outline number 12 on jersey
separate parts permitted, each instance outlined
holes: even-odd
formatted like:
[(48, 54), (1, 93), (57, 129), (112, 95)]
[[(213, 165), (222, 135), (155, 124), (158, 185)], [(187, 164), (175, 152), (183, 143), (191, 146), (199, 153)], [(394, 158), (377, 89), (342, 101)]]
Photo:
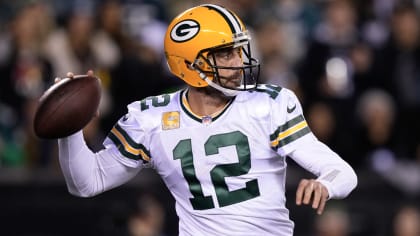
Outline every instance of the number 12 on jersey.
[[(247, 181), (245, 187), (237, 190), (229, 191), (224, 177), (231, 177), (243, 175), (248, 173), (251, 167), (250, 152), (248, 137), (239, 131), (235, 132), (213, 135), (208, 138), (204, 145), (206, 156), (214, 155), (219, 153), (219, 148), (230, 146), (235, 146), (238, 157), (238, 162), (234, 163), (216, 165), (210, 172), (211, 179), (215, 190), (217, 200), (220, 207), (226, 206), (248, 200), (256, 197), (260, 195), (258, 184), (258, 180), (254, 179)], [(194, 159), (192, 150), (191, 139), (185, 139), (178, 142), (173, 151), (174, 160), (180, 159), (183, 174), (188, 184), (190, 192), (193, 196), (190, 200), (192, 205), (195, 210), (203, 210), (215, 208), (212, 196), (204, 196), (201, 184), (196, 175), (193, 159)]]

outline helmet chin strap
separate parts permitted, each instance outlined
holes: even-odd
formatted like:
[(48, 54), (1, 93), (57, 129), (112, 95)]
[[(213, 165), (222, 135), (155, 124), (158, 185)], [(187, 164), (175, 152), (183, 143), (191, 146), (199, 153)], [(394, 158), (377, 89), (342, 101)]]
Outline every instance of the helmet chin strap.
[(221, 92), (226, 96), (231, 97), (238, 95), (241, 91), (237, 90), (229, 89), (223, 87), (215, 83), (211, 80), (202, 72), (198, 70), (197, 71), (199, 74), (200, 78), (201, 78), (209, 84), (209, 86), (213, 87), (215, 89)]

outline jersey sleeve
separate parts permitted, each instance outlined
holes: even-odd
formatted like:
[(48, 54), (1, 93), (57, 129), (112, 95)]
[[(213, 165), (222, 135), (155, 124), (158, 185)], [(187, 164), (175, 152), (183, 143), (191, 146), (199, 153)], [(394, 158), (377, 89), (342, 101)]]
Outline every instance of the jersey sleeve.
[(329, 194), (329, 198), (338, 199), (346, 197), (357, 185), (357, 176), (353, 168), (336, 153), (327, 146), (319, 141), (318, 141), (302, 147), (296, 150), (289, 155), (295, 162), (318, 177), (317, 181), (321, 182), (327, 189)]
[(311, 131), (304, 117), (301, 105), (297, 97), (292, 91), (285, 89), (279, 98), (275, 100), (272, 110), (273, 118), (272, 123), (274, 127), (275, 131), (270, 137), (271, 143), (271, 147), (281, 155), (285, 155), (289, 156), (294, 160), (302, 167), (317, 176), (317, 181), (321, 182), (328, 190), (329, 194), (329, 198), (342, 198), (348, 195), (354, 189), (357, 184), (357, 177), (353, 169), (338, 155), (327, 146), (319, 141)]
[(302, 147), (306, 143), (316, 141), (316, 138), (311, 131), (304, 117), (301, 105), (297, 97), (292, 91), (283, 88), (278, 97), (274, 101), (272, 105), (272, 120), (271, 122), (273, 131), (270, 136), (271, 148), (281, 155), (285, 156), (294, 151), (298, 147)]
[(148, 127), (147, 123), (140, 120), (142, 116), (139, 103), (137, 102), (128, 105), (128, 112), (118, 120), (107, 136), (104, 142), (104, 146), (108, 149), (112, 149), (114, 153), (123, 164), (130, 167), (137, 167), (141, 166), (148, 167), (150, 166), (151, 155), (149, 150), (148, 133), (145, 128)]
[(59, 161), (69, 192), (76, 196), (85, 197), (89, 197), (97, 195), (103, 192), (121, 185), (125, 183), (135, 176), (142, 168), (130, 168), (120, 162), (112, 152), (110, 149), (103, 149), (96, 153), (89, 149), (84, 139), (82, 131), (80, 131), (75, 134), (58, 140)]

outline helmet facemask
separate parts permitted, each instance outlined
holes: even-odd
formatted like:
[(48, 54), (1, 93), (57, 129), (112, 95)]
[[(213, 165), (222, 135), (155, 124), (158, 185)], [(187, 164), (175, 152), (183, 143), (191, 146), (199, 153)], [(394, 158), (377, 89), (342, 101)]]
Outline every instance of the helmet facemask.
[[(201, 50), (198, 55), (192, 66), (199, 72), (201, 78), (205, 80), (210, 86), (224, 93), (225, 95), (232, 96), (236, 95), (240, 91), (254, 90), (258, 83), (260, 67), (259, 61), (251, 56), (251, 48), (249, 42), (250, 38), (246, 31), (236, 35), (233, 43), (225, 44), (217, 47)], [(242, 66), (227, 66), (217, 65), (215, 55), (216, 53), (226, 51), (238, 49), (242, 60)], [(219, 70), (233, 70), (238, 72), (232, 74), (241, 77), (241, 79), (237, 85), (227, 85), (225, 80), (231, 80), (228, 78), (221, 77)]]

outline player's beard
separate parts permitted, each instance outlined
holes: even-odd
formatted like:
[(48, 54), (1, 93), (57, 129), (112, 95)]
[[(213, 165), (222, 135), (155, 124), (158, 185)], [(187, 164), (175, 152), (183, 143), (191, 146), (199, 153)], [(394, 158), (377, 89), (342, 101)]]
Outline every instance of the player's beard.
[[(243, 77), (243, 74), (241, 70), (234, 70), (234, 71), (231, 75), (227, 76), (220, 76), (219, 74), (219, 78), (215, 78), (213, 77), (213, 82), (223, 87), (230, 89), (235, 89), (241, 85)], [(192, 87), (189, 89), (193, 89), (198, 92), (204, 94), (202, 95), (209, 96), (214, 98), (218, 98), (224, 101), (229, 101), (235, 96), (230, 96), (225, 94), (221, 91), (211, 86), (207, 86), (205, 87)], [(215, 74), (212, 74), (212, 76), (215, 76)]]
[(232, 75), (228, 76), (220, 76), (220, 77), (217, 82), (220, 85), (227, 88), (234, 89), (238, 88), (242, 83), (243, 78), (243, 74), (241, 70), (234, 70), (234, 72)]
[[(235, 70), (233, 74), (228, 76), (220, 76), (218, 79), (214, 79), (213, 82), (217, 83), (217, 84), (226, 88), (233, 89), (235, 89), (241, 85), (242, 79), (242, 74), (240, 70)], [(197, 88), (197, 90), (205, 94), (206, 95), (214, 97), (218, 97), (224, 100), (229, 100), (233, 97), (225, 94), (219, 90), (211, 86), (207, 86), (205, 87)]]

